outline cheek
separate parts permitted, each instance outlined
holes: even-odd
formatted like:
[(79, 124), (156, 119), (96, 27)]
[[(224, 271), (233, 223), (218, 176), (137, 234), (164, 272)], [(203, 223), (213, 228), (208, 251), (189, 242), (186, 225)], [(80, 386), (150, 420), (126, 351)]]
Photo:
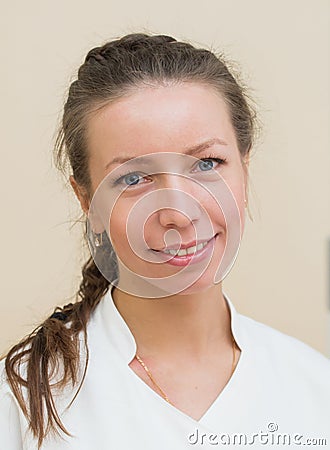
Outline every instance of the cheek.
[(215, 195), (210, 202), (208, 200), (208, 211), (211, 212), (214, 222), (218, 223), (227, 232), (231, 229), (232, 231), (240, 229), (240, 235), (241, 237), (244, 229), (245, 219), (244, 188), (243, 178), (235, 173), (235, 176), (224, 178), (225, 184), (219, 184), (219, 189), (214, 189)]
[(210, 217), (217, 218), (222, 221), (228, 220), (238, 214), (241, 216), (244, 211), (244, 186), (240, 180), (232, 180), (224, 178), (225, 182), (218, 185), (210, 189), (211, 194), (208, 192), (198, 196), (198, 200), (200, 204), (210, 216)]
[(236, 216), (236, 218), (238, 213), (239, 215), (240, 227), (240, 234), (241, 238), (244, 230), (245, 220), (245, 208), (244, 195), (245, 197), (244, 190), (244, 184), (241, 183), (243, 182), (238, 182), (238, 183), (231, 186), (231, 190), (236, 203), (234, 207), (235, 208), (233, 212)]
[[(115, 252), (124, 259), (130, 257), (134, 254), (134, 249), (139, 249), (144, 248), (144, 230), (140, 226), (136, 226), (137, 217), (131, 214), (135, 204), (125, 200), (117, 203), (113, 208), (110, 219), (110, 236)], [(155, 227), (151, 227), (151, 235), (152, 237), (155, 231)], [(139, 214), (144, 218), (144, 211), (140, 209)]]
[(110, 236), (115, 250), (117, 253), (117, 249), (124, 248), (127, 243), (126, 231), (127, 217), (127, 208), (123, 208), (122, 205), (116, 205), (113, 209), (111, 214), (110, 221)]

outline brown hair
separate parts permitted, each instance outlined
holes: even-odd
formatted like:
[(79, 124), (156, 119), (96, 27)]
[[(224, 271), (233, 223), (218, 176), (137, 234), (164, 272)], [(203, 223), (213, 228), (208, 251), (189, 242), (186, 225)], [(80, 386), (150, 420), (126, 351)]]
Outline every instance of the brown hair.
[[(79, 70), (77, 79), (70, 86), (62, 120), (55, 144), (54, 159), (57, 168), (65, 174), (68, 166), (76, 181), (92, 198), (91, 181), (89, 171), (89, 158), (85, 138), (85, 130), (89, 114), (107, 104), (145, 85), (160, 85), (166, 83), (195, 82), (214, 87), (222, 96), (227, 105), (236, 136), (238, 147), (242, 158), (248, 154), (254, 142), (257, 121), (255, 111), (242, 83), (238, 83), (225, 64), (223, 56), (206, 49), (197, 48), (186, 42), (180, 42), (169, 36), (137, 33), (127, 35), (90, 50)], [(63, 375), (56, 386), (62, 389), (70, 380), (74, 386), (78, 381), (78, 370), (80, 366), (79, 333), (83, 332), (87, 358), (82, 379), (77, 392), (69, 406), (76, 397), (84, 380), (88, 363), (87, 324), (92, 313), (109, 288), (109, 281), (100, 272), (91, 256), (82, 268), (82, 280), (76, 296), (76, 302), (55, 308), (54, 313), (26, 337), (10, 349), (6, 357), (5, 368), (9, 384), (29, 423), (30, 430), (38, 440), (38, 449), (49, 431), (59, 433), (57, 427), (70, 436), (60, 419), (53, 400), (50, 377), (62, 363)], [(117, 264), (115, 255), (111, 254), (113, 264), (111, 276), (113, 280), (117, 277)], [(26, 363), (26, 378), (21, 377), (20, 368), (23, 362)], [(27, 400), (23, 396), (23, 388), (27, 389)], [(102, 239), (107, 239), (106, 232)]]

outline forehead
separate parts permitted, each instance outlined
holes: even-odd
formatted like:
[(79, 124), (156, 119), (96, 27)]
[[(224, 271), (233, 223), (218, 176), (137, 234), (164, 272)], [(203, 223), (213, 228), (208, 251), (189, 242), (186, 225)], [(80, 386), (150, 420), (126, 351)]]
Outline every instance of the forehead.
[(176, 85), (141, 88), (128, 95), (105, 106), (90, 118), (87, 127), (87, 143), (91, 166), (95, 168), (98, 165), (105, 167), (110, 159), (119, 156), (141, 156), (145, 154), (159, 152), (183, 152), (185, 148), (193, 146), (200, 142), (216, 138), (222, 139), (230, 145), (235, 145), (235, 137), (229, 116), (227, 105), (219, 93), (213, 88), (194, 83), (181, 83)]

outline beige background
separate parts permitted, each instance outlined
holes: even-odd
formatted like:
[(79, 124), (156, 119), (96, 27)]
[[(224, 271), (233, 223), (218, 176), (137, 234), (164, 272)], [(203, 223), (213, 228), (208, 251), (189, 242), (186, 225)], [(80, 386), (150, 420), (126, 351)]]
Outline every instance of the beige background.
[(328, 246), (330, 223), (329, 199), (330, 195), (329, 174), (329, 16), (330, 2), (326, 0), (272, 0), (218, 0), (199, 2), (188, 0), (160, 2), (141, 0), (137, 2), (96, 1), (30, 1), (3, 2), (0, 21), (1, 45), (1, 174), (2, 210), (1, 233), (2, 239), (0, 353), (37, 326), (58, 305), (71, 301), (80, 279), (81, 266), (85, 258), (82, 254), (82, 225), (71, 226), (79, 214), (78, 204), (52, 165), (51, 154), (56, 126), (69, 82), (89, 49), (107, 40), (130, 32), (145, 31), (172, 35), (224, 51), (227, 57), (236, 61), (258, 104), (264, 130), (251, 163), (251, 179), (250, 202), (254, 223), (249, 220), (238, 258), (231, 272), (223, 283), (224, 289), (239, 311), (302, 340), (325, 354), (329, 354), (328, 315), (329, 285)]

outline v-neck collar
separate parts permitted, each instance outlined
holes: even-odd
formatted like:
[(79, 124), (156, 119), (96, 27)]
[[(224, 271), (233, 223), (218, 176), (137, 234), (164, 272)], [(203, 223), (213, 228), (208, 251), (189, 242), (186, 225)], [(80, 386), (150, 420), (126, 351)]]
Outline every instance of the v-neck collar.
[[(100, 302), (95, 312), (95, 320), (101, 322), (108, 337), (109, 342), (108, 343), (126, 364), (128, 365), (136, 355), (137, 347), (135, 339), (130, 329), (122, 316), (116, 306), (112, 295), (113, 285), (110, 285), (108, 290)], [(243, 337), (243, 331), (241, 325), (241, 316), (236, 310), (233, 304), (226, 293), (223, 291), (223, 295), (228, 305), (230, 312), (232, 333), (237, 344), (242, 351), (244, 350)]]
[(111, 348), (111, 354), (118, 357), (117, 362), (121, 364), (128, 370), (127, 373), (141, 386), (143, 385), (146, 393), (148, 392), (155, 401), (161, 401), (162, 408), (186, 421), (186, 423), (191, 425), (209, 427), (217, 421), (214, 414), (220, 401), (222, 405), (229, 401), (233, 392), (240, 389), (239, 387), (243, 380), (240, 374), (244, 373), (247, 359), (248, 338), (244, 330), (244, 317), (237, 312), (233, 304), (226, 293), (223, 293), (224, 298), (228, 305), (230, 312), (231, 331), (237, 344), (241, 351), (239, 359), (232, 375), (223, 389), (214, 401), (200, 418), (196, 420), (163, 399), (153, 390), (128, 367), (130, 363), (136, 355), (137, 347), (135, 339), (130, 329), (118, 310), (114, 302), (112, 294), (113, 286), (110, 286), (108, 290), (100, 302), (94, 313), (95, 315), (93, 319), (95, 327), (106, 337), (106, 346)]

